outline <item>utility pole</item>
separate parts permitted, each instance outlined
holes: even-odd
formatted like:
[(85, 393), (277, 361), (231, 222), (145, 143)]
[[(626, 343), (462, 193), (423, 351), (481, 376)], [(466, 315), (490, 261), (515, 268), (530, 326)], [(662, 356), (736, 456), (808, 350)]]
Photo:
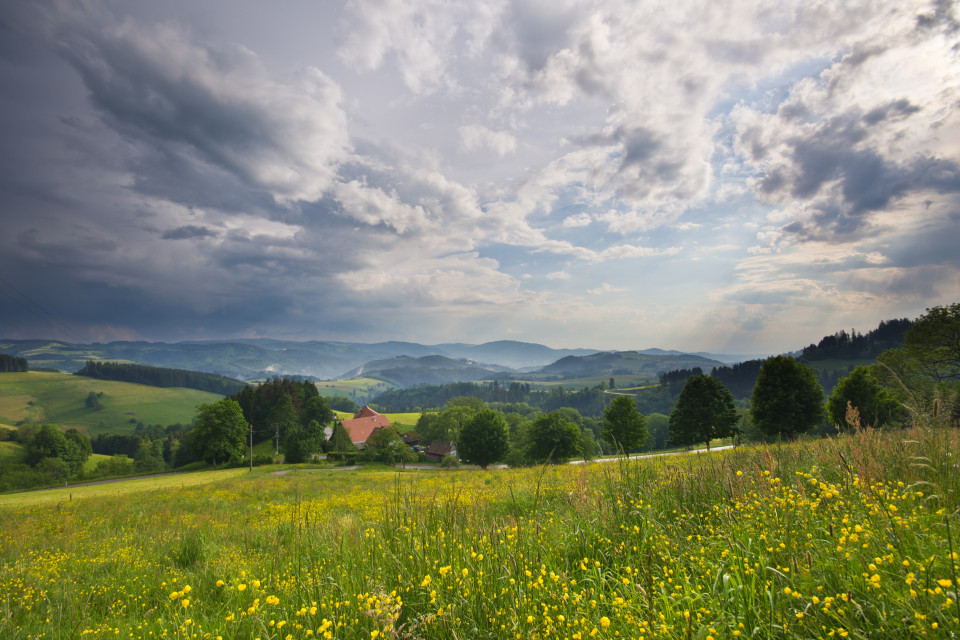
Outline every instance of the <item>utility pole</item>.
[(275, 431), (275, 455), (279, 455), (279, 443), (280, 427), (280, 423), (271, 423)]
[(249, 462), (250, 472), (254, 471), (253, 470), (253, 444), (252, 440), (253, 434), (253, 428), (252, 424), (248, 424), (249, 446)]

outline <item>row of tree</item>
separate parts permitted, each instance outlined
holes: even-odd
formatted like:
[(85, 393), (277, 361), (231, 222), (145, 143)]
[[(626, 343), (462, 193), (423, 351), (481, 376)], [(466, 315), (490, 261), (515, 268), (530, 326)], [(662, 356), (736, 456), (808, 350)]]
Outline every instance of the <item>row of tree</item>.
[(24, 358), (0, 353), (0, 372), (24, 372), (28, 371), (28, 361)]
[(240, 391), (247, 385), (241, 381), (216, 374), (193, 371), (105, 361), (95, 361), (89, 360), (75, 375), (107, 380), (121, 381), (159, 387), (184, 387), (226, 395)]

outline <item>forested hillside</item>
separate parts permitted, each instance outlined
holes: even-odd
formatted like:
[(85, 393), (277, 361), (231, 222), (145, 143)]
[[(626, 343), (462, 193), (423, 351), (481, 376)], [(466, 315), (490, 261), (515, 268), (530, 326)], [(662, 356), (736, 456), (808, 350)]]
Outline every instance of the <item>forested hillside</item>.
[(602, 415), (604, 407), (603, 389), (599, 387), (568, 391), (561, 385), (547, 390), (535, 388), (528, 383), (512, 382), (507, 386), (495, 381), (488, 383), (472, 383), (468, 382), (390, 390), (374, 398), (372, 403), (386, 411), (397, 412), (407, 412), (442, 407), (451, 399), (463, 396), (477, 398), (484, 402), (511, 403), (525, 403), (542, 411), (549, 412), (564, 407), (575, 409), (583, 416), (597, 417)]
[(241, 381), (215, 374), (192, 371), (113, 362), (88, 361), (83, 368), (75, 373), (75, 375), (99, 379), (129, 382), (160, 387), (182, 387), (226, 395), (240, 391), (246, 385)]
[(888, 349), (898, 347), (903, 344), (905, 334), (912, 324), (911, 320), (905, 318), (882, 321), (876, 329), (863, 334), (853, 330), (849, 333), (843, 330), (821, 339), (817, 345), (812, 344), (802, 349), (798, 361), (813, 362), (827, 359), (848, 360), (874, 359)]

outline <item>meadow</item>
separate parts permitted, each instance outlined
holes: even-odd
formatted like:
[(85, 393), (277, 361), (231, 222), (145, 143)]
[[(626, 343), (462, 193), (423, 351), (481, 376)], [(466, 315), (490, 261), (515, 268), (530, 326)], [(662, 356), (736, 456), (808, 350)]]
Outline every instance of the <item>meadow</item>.
[[(0, 422), (12, 425), (22, 421), (37, 423), (49, 422), (59, 424), (63, 429), (76, 428), (92, 437), (100, 433), (121, 433), (133, 431), (136, 423), (169, 425), (177, 423), (188, 424), (192, 421), (198, 404), (222, 399), (222, 395), (185, 388), (164, 388), (121, 382), (101, 380), (61, 373), (29, 372), (25, 373), (4, 373), (0, 387)], [(85, 405), (90, 391), (100, 394), (102, 409), (96, 410)]]
[(917, 428), (906, 431), (861, 431), (835, 438), (636, 461), (489, 471), (385, 471), (367, 473), (300, 468), (279, 476), (269, 469), (237, 470), (200, 486), (158, 486), (129, 494), (110, 493), (42, 503), (43, 491), (16, 506), (0, 502), (0, 638), (239, 638), (243, 639), (362, 638), (780, 638), (955, 637), (960, 625), (957, 591), (960, 434), (956, 430)]

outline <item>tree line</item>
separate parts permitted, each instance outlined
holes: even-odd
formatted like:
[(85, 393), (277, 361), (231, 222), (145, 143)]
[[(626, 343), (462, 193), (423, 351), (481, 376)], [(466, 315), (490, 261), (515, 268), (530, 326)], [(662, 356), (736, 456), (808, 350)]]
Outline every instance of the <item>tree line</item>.
[(28, 372), (28, 361), (24, 358), (0, 353), (0, 372)]
[(844, 330), (823, 338), (815, 345), (811, 344), (801, 350), (798, 359), (805, 362), (811, 362), (828, 359), (840, 359), (853, 360), (874, 359), (886, 350), (899, 347), (903, 343), (905, 335), (912, 325), (912, 321), (906, 318), (882, 321), (877, 328), (864, 334), (859, 333), (855, 329), (848, 333)]
[(96, 361), (88, 360), (82, 369), (76, 371), (74, 375), (89, 377), (99, 379), (127, 382), (159, 387), (183, 387), (225, 395), (237, 392), (247, 386), (244, 382), (216, 374), (193, 371), (107, 361)]

